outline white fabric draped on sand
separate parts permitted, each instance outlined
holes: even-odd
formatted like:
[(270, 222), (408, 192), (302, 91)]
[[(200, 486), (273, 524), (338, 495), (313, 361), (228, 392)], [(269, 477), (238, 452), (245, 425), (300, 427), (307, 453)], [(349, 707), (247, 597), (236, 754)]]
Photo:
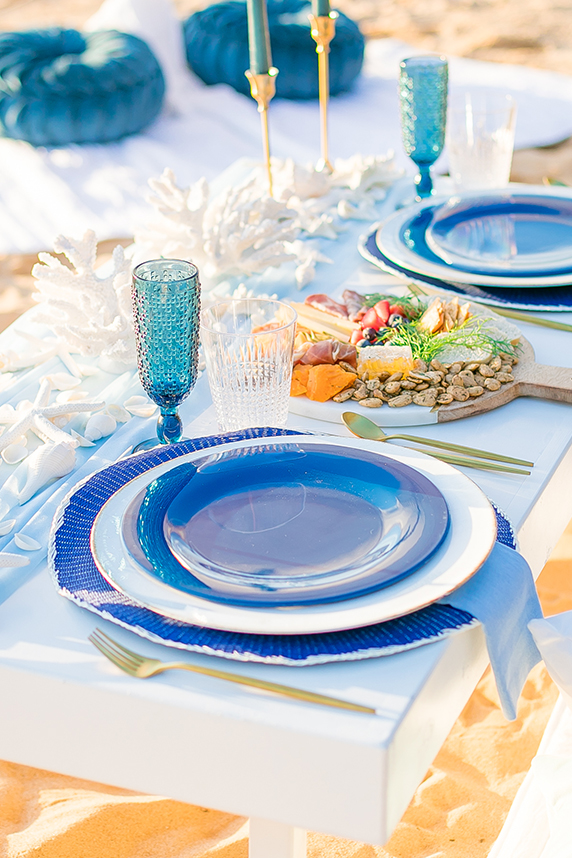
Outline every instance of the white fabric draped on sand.
[[(166, 166), (173, 169), (182, 187), (203, 177), (212, 179), (240, 157), (261, 159), (261, 133), (255, 102), (223, 84), (208, 88), (186, 68), (182, 32), (170, 0), (107, 0), (86, 27), (111, 28), (132, 32), (148, 41), (163, 66), (169, 89), (163, 113), (146, 131), (114, 144), (35, 149), (22, 141), (0, 140), (0, 253), (27, 252), (50, 249), (57, 234), (77, 235), (94, 228), (99, 239), (132, 235), (135, 228), (148, 220), (151, 212), (145, 201), (148, 178), (160, 175)], [(399, 60), (418, 50), (389, 38), (368, 43), (364, 71), (352, 92), (332, 99), (330, 110), (330, 155), (345, 158), (355, 154), (382, 154), (394, 149), (398, 162), (412, 172), (413, 168), (401, 149), (396, 82)], [(527, 68), (450, 58), (451, 89), (500, 88), (515, 95), (518, 103), (517, 146), (523, 148), (553, 144), (572, 135), (572, 88), (568, 76)], [(304, 163), (316, 161), (319, 153), (319, 124), (317, 103), (273, 100), (270, 117), (272, 155)]]

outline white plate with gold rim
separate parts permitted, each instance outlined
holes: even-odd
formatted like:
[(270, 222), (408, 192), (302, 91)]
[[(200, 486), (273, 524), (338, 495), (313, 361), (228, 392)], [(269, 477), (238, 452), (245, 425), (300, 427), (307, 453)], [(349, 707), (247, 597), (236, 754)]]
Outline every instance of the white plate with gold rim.
[[(373, 593), (339, 602), (291, 607), (239, 607), (199, 598), (174, 589), (151, 576), (131, 555), (124, 541), (123, 530), (123, 513), (149, 483), (172, 468), (204, 455), (204, 451), (191, 453), (152, 468), (120, 489), (104, 504), (92, 528), (91, 545), (94, 559), (101, 573), (113, 587), (147, 608), (172, 619), (220, 630), (259, 634), (299, 634), (329, 632), (365, 626), (408, 614), (442, 598), (460, 586), (476, 572), (488, 557), (496, 539), (496, 519), (490, 504), (482, 492), (468, 477), (446, 464), (410, 450), (380, 449), (375, 442), (330, 438), (328, 442), (341, 448), (357, 446), (413, 467), (435, 484), (446, 500), (450, 516), (449, 530), (442, 544), (423, 566), (406, 578)], [(254, 444), (267, 445), (270, 440), (262, 438), (218, 446), (217, 453)], [(305, 443), (323, 444), (324, 438), (303, 435)], [(294, 435), (284, 439), (291, 443), (298, 437)]]

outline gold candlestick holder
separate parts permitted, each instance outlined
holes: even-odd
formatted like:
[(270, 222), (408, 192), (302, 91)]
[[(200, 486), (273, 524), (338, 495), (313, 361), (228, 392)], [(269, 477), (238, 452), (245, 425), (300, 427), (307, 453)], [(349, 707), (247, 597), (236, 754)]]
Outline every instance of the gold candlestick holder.
[(311, 14), (308, 16), (311, 24), (311, 34), (316, 43), (316, 52), (318, 56), (320, 114), (321, 120), (321, 157), (316, 166), (316, 170), (320, 172), (332, 172), (333, 168), (329, 160), (328, 143), (328, 112), (329, 90), (329, 61), (330, 43), (335, 35), (335, 23), (338, 13), (333, 11), (327, 16), (315, 16)]
[(256, 100), (261, 119), (263, 148), (267, 171), (269, 190), (269, 196), (273, 197), (273, 189), (270, 156), (268, 121), (268, 106), (276, 91), (276, 77), (278, 73), (278, 69), (274, 67), (270, 67), (267, 73), (260, 74), (247, 70), (245, 74), (249, 81), (252, 97)]

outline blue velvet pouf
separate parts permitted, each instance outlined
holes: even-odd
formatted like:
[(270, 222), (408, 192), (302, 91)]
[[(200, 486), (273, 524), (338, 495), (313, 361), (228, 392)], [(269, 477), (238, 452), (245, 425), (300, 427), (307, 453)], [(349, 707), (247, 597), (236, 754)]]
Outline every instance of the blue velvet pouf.
[(0, 34), (0, 135), (25, 140), (36, 146), (59, 146), (75, 143), (103, 143), (113, 141), (141, 130), (157, 116), (163, 103), (165, 84), (160, 66), (147, 44), (137, 37), (115, 31), (103, 31), (83, 34), (71, 29), (51, 28), (24, 32)]
[[(183, 23), (187, 56), (191, 69), (207, 84), (227, 83), (241, 93), (249, 94), (250, 88), (244, 73), (249, 67), (249, 60), (246, 3), (236, 0), (230, 0), (211, 6), (194, 14)], [(276, 96), (291, 99), (310, 99), (318, 97), (318, 70), (315, 40), (311, 37), (308, 17), (312, 5), (305, 0), (268, 0), (268, 15), (273, 64), (279, 69), (276, 85)], [(362, 69), (365, 41), (356, 23), (341, 12), (336, 22), (336, 34), (330, 46), (330, 94), (334, 95), (348, 90)]]

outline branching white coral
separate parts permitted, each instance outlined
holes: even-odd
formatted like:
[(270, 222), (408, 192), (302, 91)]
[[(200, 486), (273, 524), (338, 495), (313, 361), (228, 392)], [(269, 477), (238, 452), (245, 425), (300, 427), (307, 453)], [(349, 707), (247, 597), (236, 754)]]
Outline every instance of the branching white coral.
[(130, 285), (131, 266), (121, 246), (115, 247), (108, 275), (101, 276), (96, 272), (97, 244), (95, 233), (90, 230), (79, 241), (60, 236), (54, 244), (55, 253), (64, 253), (70, 263), (69, 267), (50, 253), (39, 253), (40, 262), (33, 267), (32, 273), (36, 280), (37, 293), (32, 297), (43, 306), (38, 318), (49, 326), (56, 336), (70, 351), (84, 355), (99, 356), (102, 368), (115, 372), (135, 366), (135, 344), (133, 330)]
[(160, 178), (149, 180), (153, 193), (150, 200), (158, 216), (154, 222), (135, 236), (135, 262), (162, 256), (193, 260), (200, 269), (204, 295), (210, 294), (221, 280), (235, 276), (248, 277), (287, 262), (296, 262), (296, 279), (299, 289), (314, 277), (316, 261), (324, 261), (314, 249), (308, 250), (300, 239), (321, 237), (335, 240), (345, 219), (375, 219), (374, 201), (386, 192), (382, 190), (399, 176), (391, 156), (355, 156), (345, 161), (337, 161), (333, 174), (315, 172), (313, 167), (296, 164), (292, 159), (272, 161), (274, 198), (268, 196), (266, 170), (258, 166), (244, 182), (229, 186), (221, 193), (212, 198), (207, 181), (203, 179), (186, 189), (179, 188), (172, 170), (165, 170)]
[(395, 166), (393, 153), (389, 151), (388, 155), (374, 156), (365, 156), (357, 154), (347, 159), (336, 159), (331, 180), (333, 186), (348, 188), (353, 191), (367, 192), (377, 187), (382, 188), (386, 187), (402, 175), (402, 171)]
[(190, 259), (199, 266), (204, 284), (209, 285), (224, 277), (239, 276), (250, 276), (293, 259), (285, 244), (297, 238), (299, 230), (295, 222), (295, 214), (282, 203), (263, 193), (255, 176), (240, 185), (228, 187), (220, 194), (209, 200), (209, 186), (203, 178), (186, 190), (178, 188), (172, 170), (165, 170), (160, 179), (151, 180), (150, 185), (155, 194), (149, 199), (160, 217), (153, 225), (135, 234), (136, 260), (158, 256)]

